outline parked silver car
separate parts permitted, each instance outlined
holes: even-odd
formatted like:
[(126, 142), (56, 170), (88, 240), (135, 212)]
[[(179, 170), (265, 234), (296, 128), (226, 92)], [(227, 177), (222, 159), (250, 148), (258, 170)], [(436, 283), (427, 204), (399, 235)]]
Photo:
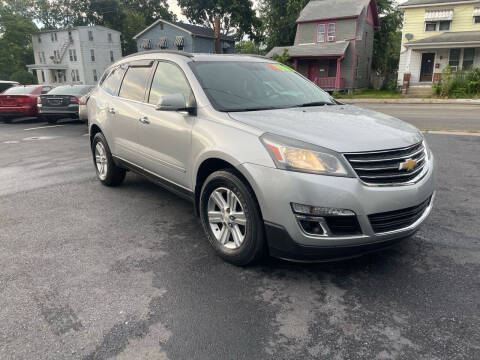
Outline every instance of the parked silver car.
[(88, 102), (89, 129), (94, 163), (100, 181), (107, 186), (121, 185), (127, 169), (142, 174), (193, 202), (209, 241), (221, 257), (237, 265), (249, 264), (267, 254), (281, 258), (300, 261), (314, 261), (350, 257), (383, 248), (413, 234), (429, 215), (435, 193), (434, 158), (420, 131), (406, 123), (386, 115), (338, 103), (325, 92), (288, 67), (262, 57), (193, 54), (152, 51), (124, 58), (106, 71)]

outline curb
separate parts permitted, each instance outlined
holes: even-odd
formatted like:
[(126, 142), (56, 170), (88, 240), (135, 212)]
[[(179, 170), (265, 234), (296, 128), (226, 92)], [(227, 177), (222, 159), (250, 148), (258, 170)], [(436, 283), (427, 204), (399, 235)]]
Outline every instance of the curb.
[(415, 98), (393, 99), (366, 98), (364, 99), (338, 99), (338, 101), (347, 104), (373, 103), (380, 104), (445, 104), (468, 105), (480, 105), (480, 100), (466, 99), (445, 99)]

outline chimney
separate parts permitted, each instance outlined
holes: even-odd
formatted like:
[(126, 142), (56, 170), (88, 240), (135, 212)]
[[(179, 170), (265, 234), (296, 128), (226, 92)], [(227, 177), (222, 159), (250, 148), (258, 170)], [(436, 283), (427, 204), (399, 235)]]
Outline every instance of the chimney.
[(219, 16), (216, 16), (214, 20), (214, 24), (215, 30), (214, 28), (215, 36), (215, 52), (218, 54), (222, 53), (221, 52), (221, 47), (220, 36), (221, 32), (220, 25), (220, 20)]

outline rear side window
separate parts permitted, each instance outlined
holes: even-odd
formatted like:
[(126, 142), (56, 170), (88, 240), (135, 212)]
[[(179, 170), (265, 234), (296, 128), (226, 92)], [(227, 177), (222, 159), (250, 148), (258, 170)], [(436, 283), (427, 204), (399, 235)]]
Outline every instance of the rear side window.
[(26, 95), (30, 94), (35, 91), (38, 87), (39, 86), (15, 86), (17, 87), (13, 87), (6, 90), (3, 94), (14, 95)]
[(143, 102), (145, 95), (147, 81), (150, 75), (151, 67), (129, 67), (125, 76), (122, 83), (119, 95), (120, 97), (132, 100)]
[(161, 96), (167, 95), (178, 94), (178, 93), (182, 94), (187, 102), (191, 102), (193, 98), (192, 91), (182, 71), (174, 64), (166, 62), (160, 62), (156, 70), (153, 80), (150, 92), (149, 101), (150, 104), (157, 104)]
[(113, 69), (102, 83), (101, 86), (105, 91), (111, 95), (115, 96), (117, 93), (125, 71), (122, 67), (118, 67), (114, 69)]

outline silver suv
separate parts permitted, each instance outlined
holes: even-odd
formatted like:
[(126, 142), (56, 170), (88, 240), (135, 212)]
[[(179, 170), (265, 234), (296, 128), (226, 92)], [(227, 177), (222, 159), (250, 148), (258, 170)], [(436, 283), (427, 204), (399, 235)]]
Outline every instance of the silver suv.
[(317, 261), (351, 257), (383, 248), (413, 234), (430, 213), (435, 192), (434, 159), (420, 131), (408, 124), (386, 115), (338, 103), (325, 92), (288, 67), (262, 57), (195, 54), (156, 51), (142, 53), (122, 59), (107, 70), (88, 101), (88, 112), (91, 147), (98, 177), (104, 185), (113, 186), (121, 184), (128, 169), (141, 174), (192, 201), (209, 241), (222, 258), (237, 265), (246, 265), (267, 255), (298, 261)]

